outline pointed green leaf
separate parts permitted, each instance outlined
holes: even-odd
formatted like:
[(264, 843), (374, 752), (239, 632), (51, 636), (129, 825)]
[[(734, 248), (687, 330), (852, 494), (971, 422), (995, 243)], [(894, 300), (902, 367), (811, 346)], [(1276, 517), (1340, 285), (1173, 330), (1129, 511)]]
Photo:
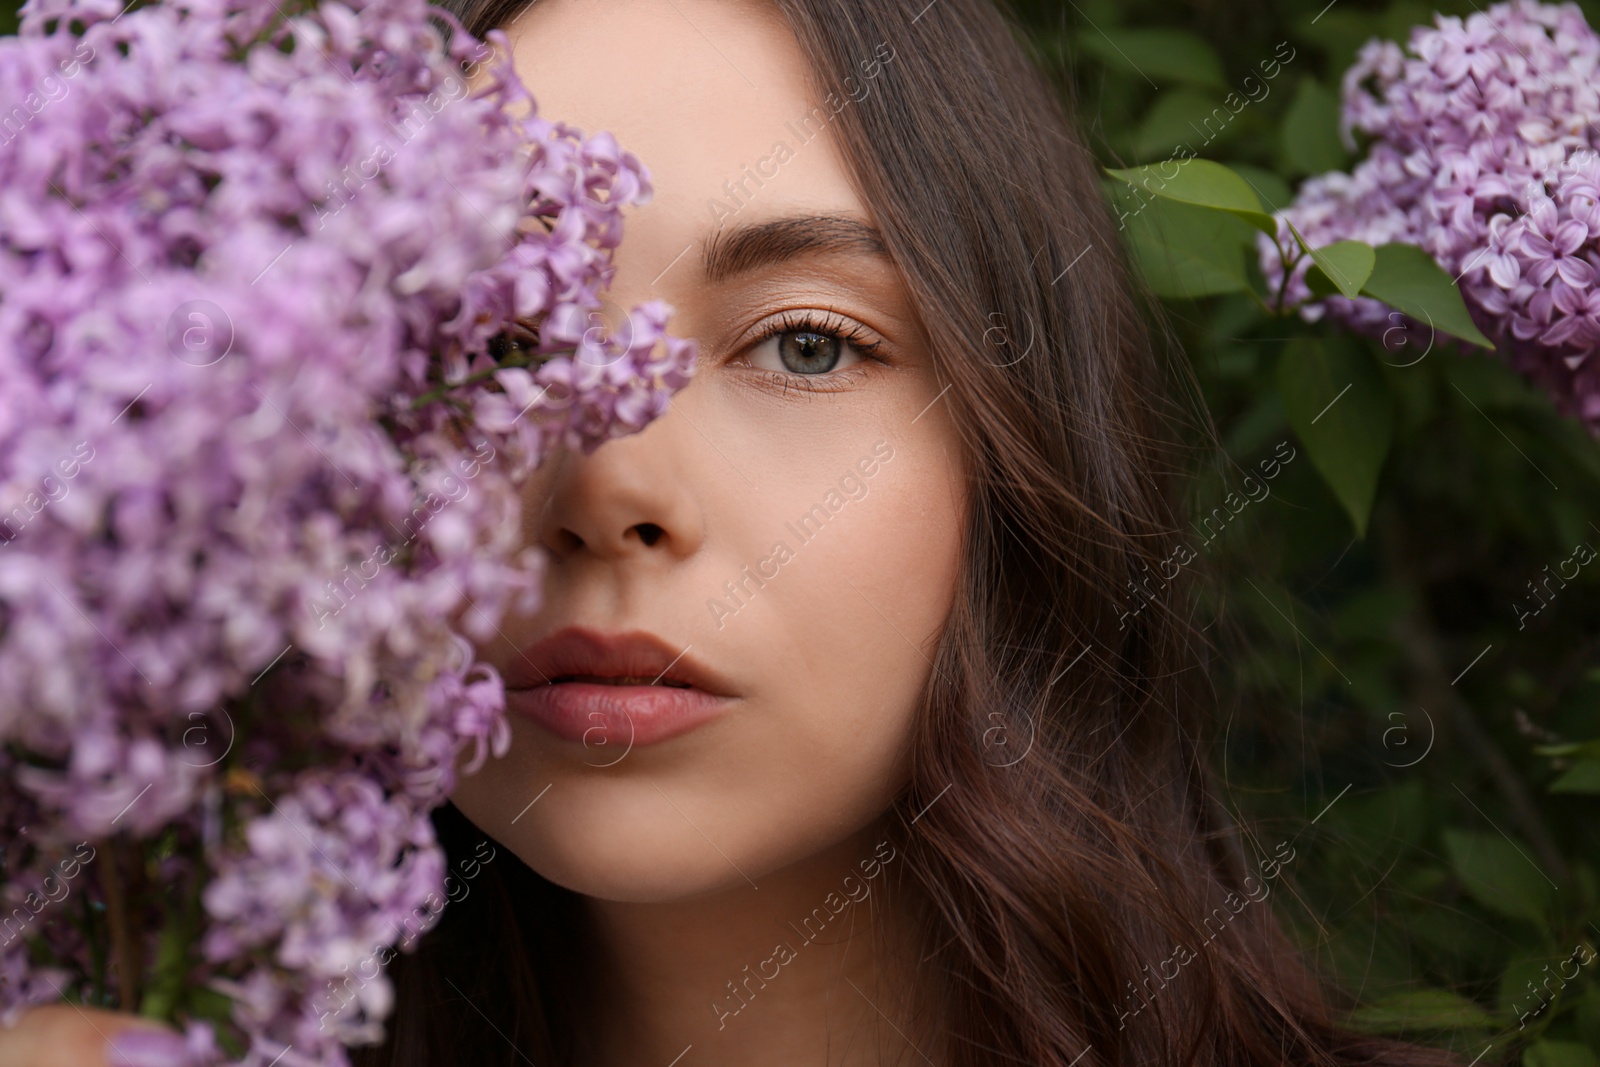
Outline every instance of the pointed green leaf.
[(1292, 173), (1300, 174), (1317, 174), (1346, 168), (1348, 155), (1339, 137), (1339, 100), (1337, 94), (1307, 75), (1302, 78), (1282, 123), (1280, 145), (1283, 157)]
[[(1356, 241), (1340, 241), (1323, 247), (1308, 250), (1314, 264), (1307, 276), (1314, 271), (1345, 296), (1351, 298), (1358, 296), (1373, 271), (1376, 261), (1376, 253), (1372, 246)], [(1318, 286), (1312, 284), (1313, 292)]]
[(1539, 989), (1539, 984), (1558, 963), (1545, 953), (1514, 958), (1506, 963), (1499, 977), (1496, 1003), (1501, 1016), (1509, 1020), (1519, 1020), (1519, 1030), (1527, 1024), (1530, 1015), (1535, 1019), (1542, 1015), (1551, 991)]
[(1293, 200), (1293, 191), (1285, 180), (1277, 174), (1257, 166), (1234, 162), (1227, 166), (1248, 183), (1268, 212), (1276, 212), (1288, 206)]
[(1567, 793), (1600, 794), (1600, 760), (1588, 759), (1576, 763), (1548, 787), (1551, 793)]
[(1494, 1015), (1475, 1002), (1443, 989), (1426, 989), (1405, 994), (1362, 1007), (1353, 1013), (1351, 1021), (1356, 1028), (1367, 1033), (1390, 1034), (1459, 1029), (1498, 1029), (1499, 1023)]
[(1130, 184), (1142, 198), (1159, 197), (1232, 214), (1272, 237), (1277, 235), (1275, 220), (1263, 210), (1261, 201), (1248, 181), (1222, 164), (1198, 158), (1173, 158), (1160, 163), (1127, 169), (1107, 169), (1107, 173)]
[(1544, 875), (1529, 857), (1528, 849), (1499, 834), (1445, 829), (1444, 840), (1452, 867), (1468, 893), (1486, 907), (1504, 916), (1524, 920), (1543, 928), (1553, 901), (1552, 890)]
[(1572, 742), (1534, 747), (1533, 751), (1539, 755), (1557, 757), (1580, 757), (1588, 759), (1600, 760), (1600, 739), (1593, 739), (1582, 742)]
[(1166, 159), (1178, 153), (1181, 147), (1191, 145), (1206, 145), (1223, 140), (1239, 129), (1233, 123), (1234, 113), (1218, 102), (1214, 93), (1204, 94), (1188, 90), (1175, 90), (1160, 95), (1141, 121), (1133, 140), (1133, 148), (1139, 159)]
[(1250, 289), (1244, 263), (1244, 240), (1251, 232), (1233, 217), (1171, 201), (1154, 200), (1124, 217), (1133, 256), (1153, 291), (1160, 296), (1172, 298), (1193, 298)]
[(1339, 289), (1317, 265), (1314, 263), (1308, 268), (1304, 278), (1308, 288), (1315, 297), (1324, 297), (1339, 294)]
[(1391, 243), (1377, 247), (1375, 266), (1362, 291), (1366, 295), (1380, 300), (1417, 321), (1471, 343), (1493, 348), (1493, 343), (1477, 329), (1454, 282), (1423, 249), (1408, 244)]
[(1367, 348), (1345, 336), (1324, 338), (1298, 338), (1286, 347), (1279, 364), (1278, 385), (1289, 421), (1305, 445), (1313, 464), (1347, 512), (1358, 537), (1364, 537), (1380, 473), (1391, 442), (1395, 417), (1393, 399)]

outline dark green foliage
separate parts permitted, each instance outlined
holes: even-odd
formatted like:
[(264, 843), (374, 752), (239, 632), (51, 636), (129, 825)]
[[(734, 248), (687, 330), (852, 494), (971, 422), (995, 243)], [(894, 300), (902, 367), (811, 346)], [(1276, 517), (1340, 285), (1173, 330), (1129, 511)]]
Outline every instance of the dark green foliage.
[[(1125, 237), (1198, 376), (1227, 456), (1193, 485), (1194, 538), (1211, 570), (1198, 625), (1222, 620), (1219, 678), (1228, 712), (1215, 756), (1227, 803), (1267, 839), (1296, 834), (1297, 863), (1278, 910), (1349, 999), (1356, 1026), (1438, 1042), (1478, 1062), (1570, 1067), (1600, 1063), (1600, 742), (1600, 547), (1600, 443), (1490, 354), (1424, 331), (1398, 329), (1381, 342), (1351, 337), (1277, 313), (1250, 248), (1254, 233), (1230, 198), (1231, 214), (1135, 192), (1108, 175), (1109, 201), (1128, 218)], [(1300, 178), (1354, 162), (1336, 136), (1338, 85), (1357, 48), (1372, 35), (1400, 39), (1435, 10), (1469, 16), (1478, 5), (1324, 1), (1015, 0), (1036, 52), (1063, 85), (1106, 168), (1131, 168), (1187, 155), (1223, 163), (1248, 180), (1264, 209), (1281, 208)], [(1383, 253), (1365, 291), (1397, 305), (1438, 299), (1436, 280), (1404, 273), (1406, 254)], [(1335, 249), (1328, 270), (1363, 271), (1366, 252)], [(1251, 99), (1235, 113), (1223, 105), (1229, 91)], [(1581, 4), (1593, 24), (1600, 7)]]

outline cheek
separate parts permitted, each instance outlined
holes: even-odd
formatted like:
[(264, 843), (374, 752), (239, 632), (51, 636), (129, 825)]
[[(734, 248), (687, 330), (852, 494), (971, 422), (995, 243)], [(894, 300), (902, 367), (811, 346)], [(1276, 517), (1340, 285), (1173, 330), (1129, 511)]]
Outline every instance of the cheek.
[[(950, 610), (956, 580), (959, 524), (938, 453), (919, 452), (902, 438), (889, 462), (881, 463), (861, 500), (847, 502), (812, 539), (798, 548), (796, 559), (784, 569), (791, 582), (774, 588), (770, 611), (757, 619), (768, 631), (773, 680), (784, 688), (773, 695), (789, 739), (807, 758), (795, 766), (796, 776), (826, 768), (825, 779), (842, 804), (851, 791), (859, 805), (869, 793), (886, 805), (906, 776), (898, 758), (908, 744), (939, 639)], [(859, 443), (859, 455), (870, 455), (873, 437)], [(838, 457), (841, 470), (859, 456)]]
[[(690, 733), (647, 748), (574, 754), (529, 723), (514, 720), (512, 752), (457, 787), (457, 807), (546, 878), (603, 899), (655, 902), (759, 885), (765, 875), (823, 851), (877, 820), (907, 780), (910, 742), (957, 582), (964, 515), (960, 479), (951, 462), (953, 433), (938, 406), (912, 423), (932, 394), (876, 406), (801, 402), (782, 417), (750, 418), (734, 401), (710, 389), (681, 397), (685, 417), (697, 427), (677, 467), (704, 516), (707, 537), (698, 552), (623, 593), (629, 607), (615, 621), (674, 635), (738, 680), (741, 699), (729, 714)], [(592, 613), (612, 575), (578, 576), (551, 600), (552, 620)], [(868, 456), (878, 461), (859, 498), (830, 492)], [(707, 437), (748, 476), (748, 482), (700, 452)], [(717, 599), (727, 607), (718, 626), (705, 605)]]
[[(705, 633), (706, 648), (726, 647), (758, 667), (753, 712), (728, 739), (739, 760), (718, 773), (731, 788), (719, 797), (709, 786), (702, 795), (709, 814), (757, 847), (771, 841), (771, 863), (791, 862), (856, 830), (882, 813), (908, 779), (910, 743), (956, 586), (963, 521), (961, 481), (952, 461), (954, 433), (940, 404), (922, 413), (938, 389), (892, 391), (887, 385), (861, 394), (811, 398), (773, 409), (710, 393), (705, 420), (718, 419), (728, 436), (745, 442), (738, 455), (757, 491), (734, 478), (717, 483), (715, 506), (725, 527), (736, 518), (742, 557), (758, 560), (782, 539), (794, 555), (717, 630)], [(854, 472), (864, 488), (853, 498), (838, 488)]]

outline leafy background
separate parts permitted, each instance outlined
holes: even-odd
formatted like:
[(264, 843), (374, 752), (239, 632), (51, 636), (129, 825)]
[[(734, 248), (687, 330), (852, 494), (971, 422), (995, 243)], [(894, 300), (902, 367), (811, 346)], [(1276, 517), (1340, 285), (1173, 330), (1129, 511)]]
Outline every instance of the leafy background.
[[(1470, 1061), (1552, 1067), (1600, 1067), (1600, 802), (1600, 559), (1535, 601), (1528, 586), (1575, 566), (1578, 545), (1600, 546), (1600, 444), (1488, 353), (1451, 351), (1411, 331), (1373, 342), (1310, 326), (1265, 304), (1248, 225), (1216, 214), (1160, 201), (1137, 209), (1124, 232), (1162, 303), (1164, 327), (1192, 363), (1226, 452), (1193, 483), (1194, 549), (1208, 572), (1206, 618), (1225, 618), (1235, 635), (1219, 672), (1231, 707), (1215, 757), (1229, 802), (1264, 840), (1295, 842), (1275, 905), (1328, 975), (1348, 992), (1356, 1026), (1445, 1045)], [(1269, 0), (1012, 0), (1040, 62), (1055, 75), (1104, 164), (1118, 168), (1167, 160), (1181, 144), (1248, 177), (1268, 209), (1286, 205), (1301, 178), (1353, 163), (1337, 137), (1338, 81), (1362, 43), (1375, 35), (1401, 40), (1435, 11), (1469, 16), (1477, 5)], [(1230, 92), (1254, 99), (1220, 126), (1212, 117)], [(1106, 177), (1107, 197), (1129, 212), (1126, 184)], [(16, 2), (0, 0), (0, 33), (14, 32)], [(1600, 4), (1579, 4), (1595, 26)], [(1270, 80), (1260, 64), (1281, 62)]]
[[(1270, 845), (1292, 837), (1297, 856), (1277, 908), (1331, 977), (1350, 994), (1355, 1025), (1451, 1047), (1467, 1061), (1573, 1067), (1600, 1065), (1600, 918), (1596, 871), (1600, 853), (1600, 649), (1599, 564), (1580, 565), (1600, 544), (1600, 443), (1484, 349), (1447, 348), (1414, 329), (1367, 341), (1275, 313), (1255, 262), (1253, 230), (1234, 218), (1161, 200), (1129, 200), (1127, 183), (1106, 177), (1107, 196), (1128, 216), (1124, 234), (1161, 304), (1162, 320), (1193, 366), (1227, 454), (1193, 486), (1194, 546), (1213, 574), (1203, 594), (1238, 633), (1219, 672), (1232, 707), (1215, 757), (1231, 804)], [(1183, 145), (1246, 176), (1268, 210), (1287, 206), (1300, 179), (1354, 163), (1337, 136), (1340, 77), (1370, 37), (1400, 40), (1437, 12), (1468, 17), (1476, 3), (1359, 3), (1354, 0), (1015, 0), (1036, 52), (1074, 106), (1101, 162), (1116, 169), (1171, 159)], [(1297, 455), (1266, 482), (1262, 465), (1285, 440)], [(1580, 4), (1591, 25), (1600, 26), (1600, 4)]]

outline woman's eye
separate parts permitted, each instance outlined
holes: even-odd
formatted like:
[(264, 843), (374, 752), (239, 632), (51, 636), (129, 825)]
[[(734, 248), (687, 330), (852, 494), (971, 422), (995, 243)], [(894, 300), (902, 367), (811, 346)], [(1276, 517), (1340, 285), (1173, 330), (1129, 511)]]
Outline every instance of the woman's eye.
[(778, 331), (760, 342), (751, 352), (751, 364), (759, 368), (801, 375), (821, 375), (860, 362), (862, 357), (856, 346), (838, 335), (814, 329), (802, 328)]

